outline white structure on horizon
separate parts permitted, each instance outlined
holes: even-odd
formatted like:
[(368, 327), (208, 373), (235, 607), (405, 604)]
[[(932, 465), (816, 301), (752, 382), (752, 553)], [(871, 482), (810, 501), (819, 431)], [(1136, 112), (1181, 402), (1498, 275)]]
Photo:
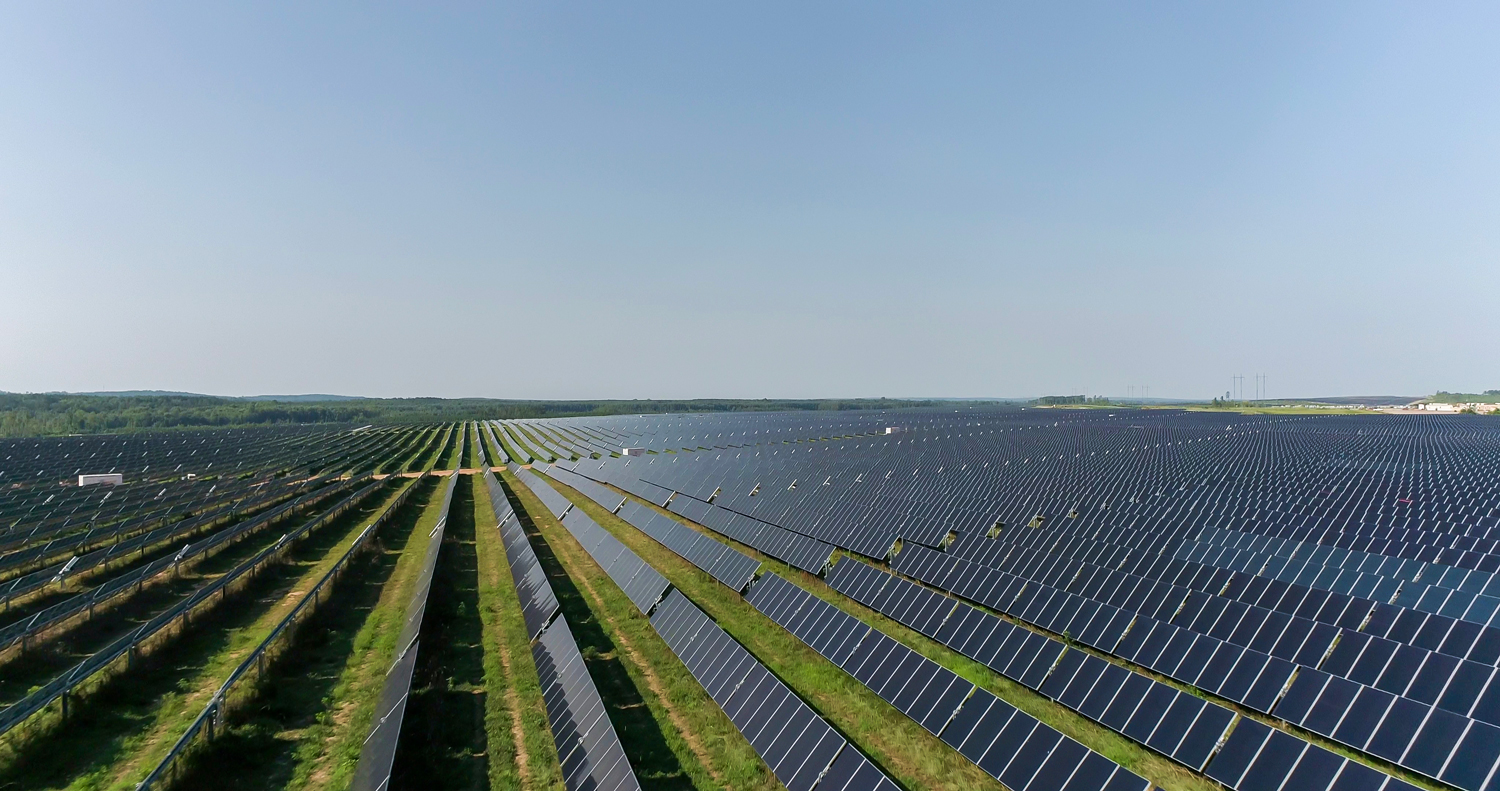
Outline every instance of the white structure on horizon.
[(621, 450), (621, 455), (629, 457), (634, 456), (643, 456), (647, 449), (640, 447), (623, 447)]
[(119, 473), (105, 473), (101, 474), (79, 474), (77, 484), (80, 487), (100, 484), (111, 485), (111, 486), (123, 484), (123, 475)]

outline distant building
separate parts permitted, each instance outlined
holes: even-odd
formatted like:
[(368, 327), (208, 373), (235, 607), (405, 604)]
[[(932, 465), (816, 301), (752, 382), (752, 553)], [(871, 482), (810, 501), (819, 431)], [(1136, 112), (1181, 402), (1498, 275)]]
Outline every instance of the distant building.
[(636, 447), (623, 447), (621, 451), (622, 456), (642, 456), (646, 453), (646, 448)]
[(102, 474), (79, 474), (77, 484), (79, 487), (101, 484), (112, 485), (119, 485), (123, 483), (123, 475), (119, 473), (106, 473)]
[(904, 433), (908, 431), (907, 427), (886, 427), (884, 433), (888, 435), (893, 434)]
[(1487, 414), (1500, 411), (1500, 404), (1471, 402), (1458, 403), (1436, 402), (1417, 402), (1404, 408), (1419, 411), (1446, 413), (1472, 412), (1483, 414)]

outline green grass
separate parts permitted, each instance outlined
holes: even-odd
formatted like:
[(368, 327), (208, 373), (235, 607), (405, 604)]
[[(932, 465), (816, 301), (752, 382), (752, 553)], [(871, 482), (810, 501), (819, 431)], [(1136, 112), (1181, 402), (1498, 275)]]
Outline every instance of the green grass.
[(461, 476), (457, 483), (423, 619), (418, 646), (418, 656), (390, 785), (395, 790), (411, 788), (477, 789), (488, 787), (488, 756), (485, 722), (486, 700), (490, 692), (485, 683), (482, 636), (483, 628), (479, 606), (473, 490), (467, 476)]
[(437, 469), (451, 470), (459, 467), (463, 449), (467, 423), (457, 423), (450, 426), (447, 435), (444, 446), (438, 457)]
[(445, 445), (448, 437), (451, 432), (451, 426), (440, 425), (434, 428), (431, 440), (419, 456), (414, 469), (424, 471), (436, 469), (439, 461), (441, 452)]
[(420, 444), (420, 440), (425, 434), (424, 430), (414, 428), (405, 431), (395, 446), (383, 460), (376, 467), (377, 474), (390, 474), (403, 472), (406, 468), (406, 463)]
[(441, 426), (424, 431), (420, 442), (416, 451), (404, 464), (401, 469), (408, 472), (422, 471), (431, 469), (431, 460), (436, 451), (436, 446), (442, 437)]
[(557, 521), (552, 518), (540, 501), (508, 472), (502, 473), (538, 556), (547, 574), (638, 777), (645, 788), (750, 789), (776, 789), (780, 786), (738, 731), (656, 633), (649, 622)]
[(489, 496), (488, 484), (477, 476), (471, 476), (474, 490), (479, 607), (484, 629), (484, 670), (486, 687), (504, 694), (490, 694), (485, 701), (485, 727), (491, 759), (489, 765), (490, 788), (496, 791), (557, 791), (565, 787), (530, 646), (530, 641)]
[(466, 469), (475, 469), (478, 465), (478, 455), (475, 448), (476, 434), (476, 429), (467, 422), (464, 425), (464, 449), (461, 455), (459, 467)]
[(423, 539), (435, 527), (441, 502), (441, 479), (427, 476), (412, 484), (418, 487), (390, 528), (392, 535), (401, 536), (400, 543), (382, 541), (381, 563), (395, 563), (389, 578), (380, 590), (378, 599), (361, 621), (336, 683), (321, 704), (322, 711), (296, 748), (290, 789), (345, 789), (350, 784), (362, 745), (369, 732), (387, 669), (396, 657), (396, 643), (428, 544)]
[(306, 589), (331, 566), (358, 534), (364, 516), (384, 497), (378, 492), (362, 506), (328, 523), (291, 548), (279, 563), (272, 564), (230, 594), (234, 604), (198, 613), (184, 632), (149, 651), (136, 667), (114, 675), (93, 694), (75, 704), (72, 718), (44, 735), (21, 743), (0, 772), (0, 787), (92, 789), (131, 789), (161, 758), (201, 710), (209, 696), (296, 602), (294, 591)]

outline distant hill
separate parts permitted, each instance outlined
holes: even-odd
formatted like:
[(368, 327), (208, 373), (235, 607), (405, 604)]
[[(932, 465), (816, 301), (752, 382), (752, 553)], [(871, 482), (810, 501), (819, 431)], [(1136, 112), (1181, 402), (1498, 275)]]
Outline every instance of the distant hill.
[(366, 397), (328, 394), (222, 396), (176, 391), (144, 390), (123, 391), (74, 392), (56, 391), (47, 393), (47, 395), (69, 395), (128, 398), (141, 397), (173, 397), (214, 398), (237, 401), (304, 402), (329, 402), (362, 400)]
[(1309, 398), (1285, 399), (1270, 399), (1277, 402), (1293, 402), (1344, 405), (1389, 406), (1401, 406), (1421, 399), (1420, 396), (1388, 396), (1348, 396)]
[[(125, 391), (70, 392), (66, 391), (48, 391), (43, 395), (72, 396), (87, 396), (130, 398), (139, 397), (212, 397), (201, 394), (177, 391), (145, 390), (130, 390)], [(20, 394), (4, 393), (8, 395), (18, 395)]]
[(302, 394), (300, 395), (264, 395), (233, 397), (228, 397), (235, 400), (250, 401), (299, 402), (335, 402), (367, 400), (366, 397), (328, 394)]
[(1426, 400), (1437, 403), (1500, 403), (1500, 390), (1486, 390), (1483, 394), (1453, 393), (1440, 391)]

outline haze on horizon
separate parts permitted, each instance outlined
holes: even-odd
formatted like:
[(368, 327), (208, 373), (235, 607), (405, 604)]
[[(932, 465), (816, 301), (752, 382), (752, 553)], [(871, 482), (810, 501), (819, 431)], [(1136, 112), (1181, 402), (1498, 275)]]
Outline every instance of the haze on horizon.
[(0, 38), (0, 391), (176, 390), (231, 395), (275, 393), (521, 398), (1006, 397), (1074, 393), (1208, 398), (1229, 389), (1231, 375), (1268, 374), (1271, 397), (1476, 391), (1500, 387), (1500, 9), (1492, 4), (1280, 3), (1248, 7), (988, 4), (521, 5), (428, 7), (78, 3), (12, 6)]

